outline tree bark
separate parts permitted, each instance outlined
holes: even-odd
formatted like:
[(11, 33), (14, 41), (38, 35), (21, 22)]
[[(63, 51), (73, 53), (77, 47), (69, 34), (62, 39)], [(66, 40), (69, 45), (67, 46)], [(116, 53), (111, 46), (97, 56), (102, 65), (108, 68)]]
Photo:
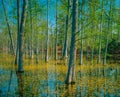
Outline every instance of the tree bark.
[(107, 51), (108, 47), (108, 39), (109, 35), (108, 37), (110, 30), (110, 19), (108, 19), (108, 29), (106, 38), (106, 42), (104, 55), (103, 65), (106, 65)]
[(75, 58), (76, 52), (76, 44), (75, 46), (76, 35), (75, 35), (77, 31), (77, 25), (78, 27), (77, 20), (77, 16), (78, 18), (77, 13), (78, 8), (77, 10), (78, 3), (78, 0), (73, 0), (72, 9), (72, 34), (71, 38), (70, 53), (70, 57), (69, 61), (68, 68), (67, 76), (65, 82), (66, 84), (70, 84), (75, 83), (75, 66), (76, 62), (75, 64), (76, 56)]
[(102, 29), (103, 21), (102, 23), (103, 17), (103, 0), (102, 3), (102, 12), (100, 22), (100, 30), (99, 41), (99, 45), (98, 58), (98, 64), (102, 63), (101, 62), (101, 50), (102, 42), (101, 44), (102, 33)]
[(111, 32), (112, 34), (112, 27), (110, 23), (111, 23), (111, 14), (112, 16), (111, 11), (111, 3), (113, 2), (110, 2), (110, 9), (108, 19), (108, 25), (107, 23), (108, 27), (108, 30), (106, 34), (107, 35), (106, 38), (106, 42), (104, 55), (103, 65), (106, 65), (106, 62), (107, 58), (106, 60), (107, 56), (107, 52), (109, 39), (109, 33)]
[(68, 55), (67, 54), (68, 40), (68, 36), (67, 38), (68, 34), (68, 29), (69, 21), (70, 17), (69, 19), (70, 15), (70, 0), (68, 0), (67, 10), (66, 21), (65, 36), (64, 44), (63, 55), (63, 59), (67, 59)]
[(30, 34), (31, 32), (30, 37), (30, 45), (29, 43), (30, 47), (30, 59), (34, 58), (33, 57), (33, 26), (32, 13), (32, 1), (31, 0), (29, 1), (30, 5)]
[[(36, 64), (40, 63), (39, 62), (38, 49), (38, 35), (39, 35), (37, 27), (37, 19), (38, 15), (37, 11), (36, 12)], [(36, 9), (37, 10), (36, 5), (36, 2), (35, 4), (35, 11)]]
[(81, 34), (81, 38), (80, 51), (80, 60), (79, 64), (82, 65), (83, 63), (83, 27), (84, 27), (83, 23), (84, 25), (83, 20), (83, 4), (81, 7), (81, 15), (82, 13), (81, 18), (81, 32), (80, 36)]
[(18, 61), (19, 57), (18, 59), (19, 53), (19, 36), (20, 24), (20, 2), (21, 1), (17, 0), (17, 25), (18, 23), (17, 27), (18, 25), (17, 30), (18, 30), (17, 35), (17, 47), (16, 51), (15, 64), (16, 66), (18, 63)]
[(19, 41), (19, 57), (18, 68), (18, 72), (23, 72), (24, 71), (23, 66), (23, 57), (24, 47), (23, 42), (24, 44), (24, 30), (25, 22), (26, 14), (27, 4), (27, 0), (23, 0), (23, 5), (21, 18), (20, 27)]
[[(88, 61), (88, 40), (86, 40), (86, 64)], [(88, 39), (88, 36), (87, 37)]]

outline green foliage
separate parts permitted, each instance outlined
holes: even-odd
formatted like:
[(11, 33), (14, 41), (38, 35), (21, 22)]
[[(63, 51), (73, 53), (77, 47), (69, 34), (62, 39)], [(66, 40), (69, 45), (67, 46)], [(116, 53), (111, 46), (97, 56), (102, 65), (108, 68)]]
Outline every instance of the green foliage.
[(115, 50), (119, 49), (119, 47), (120, 43), (117, 41), (113, 39), (108, 45), (109, 49), (108, 47), (108, 53), (113, 54), (111, 53), (115, 53)]

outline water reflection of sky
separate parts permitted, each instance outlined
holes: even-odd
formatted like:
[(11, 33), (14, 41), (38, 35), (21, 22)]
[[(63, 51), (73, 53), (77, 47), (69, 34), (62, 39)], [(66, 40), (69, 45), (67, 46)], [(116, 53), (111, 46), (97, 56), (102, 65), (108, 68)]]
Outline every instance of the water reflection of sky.
[[(10, 75), (11, 71), (9, 70), (2, 70), (1, 68), (0, 73), (0, 75), (4, 75), (6, 78), (5, 79), (7, 80), (2, 80), (2, 82), (0, 82), (1, 83), (3, 84), (1, 86), (0, 84), (0, 88), (1, 94), (0, 92), (0, 97), (6, 97), (7, 96), (10, 79), (9, 81), (10, 77)], [(14, 95), (16, 91), (18, 88), (17, 78), (15, 73), (13, 72), (11, 80), (10, 89), (9, 95), (10, 94), (9, 96), (12, 97), (16, 95)], [(0, 79), (0, 81), (1, 81), (1, 80)]]
[(48, 95), (51, 97), (55, 97), (56, 93), (55, 90), (56, 92), (56, 84), (55, 71), (50, 69), (55, 67), (53, 66), (51, 67), (49, 67), (48, 70)]

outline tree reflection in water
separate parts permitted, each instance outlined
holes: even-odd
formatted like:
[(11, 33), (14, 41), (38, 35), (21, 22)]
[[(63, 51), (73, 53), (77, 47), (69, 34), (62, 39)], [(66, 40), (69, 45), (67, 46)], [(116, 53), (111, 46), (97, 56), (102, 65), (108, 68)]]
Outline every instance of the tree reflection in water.
[(24, 89), (23, 91), (24, 87), (24, 73), (17, 73), (18, 83), (19, 96), (20, 97), (24, 97)]

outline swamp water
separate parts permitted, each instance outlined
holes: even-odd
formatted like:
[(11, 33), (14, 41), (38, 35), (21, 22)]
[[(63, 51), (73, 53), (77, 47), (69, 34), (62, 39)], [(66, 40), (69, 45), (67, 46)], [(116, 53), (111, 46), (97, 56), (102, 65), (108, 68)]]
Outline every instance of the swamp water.
[(10, 79), (11, 71), (10, 71), (12, 67), (3, 65), (0, 65), (0, 97), (120, 97), (120, 67), (118, 64), (102, 66), (103, 65), (83, 65), (81, 66), (77, 65), (76, 68), (76, 81), (75, 85), (66, 85), (64, 82), (66, 76), (67, 70), (67, 66), (63, 65), (55, 65), (55, 63), (53, 62), (48, 63), (50, 64), (38, 65), (25, 65), (25, 72), (21, 74), (16, 75), (15, 71), (13, 69), (11, 80)]

